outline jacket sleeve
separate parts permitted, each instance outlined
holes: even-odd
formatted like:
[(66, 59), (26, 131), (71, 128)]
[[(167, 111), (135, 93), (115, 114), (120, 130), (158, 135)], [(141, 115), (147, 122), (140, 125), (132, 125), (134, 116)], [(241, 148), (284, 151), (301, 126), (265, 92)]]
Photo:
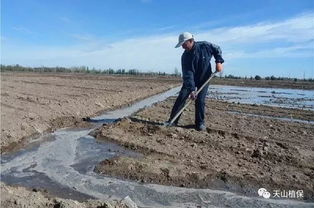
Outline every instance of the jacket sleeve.
[(222, 57), (222, 52), (219, 46), (214, 44), (210, 43), (210, 47), (212, 52), (215, 59), (215, 62), (218, 63), (224, 63), (224, 59)]
[(182, 71), (183, 77), (183, 85), (184, 87), (192, 92), (192, 91), (196, 91), (195, 90), (194, 71), (193, 66), (187, 63), (185, 59), (185, 55), (183, 54), (181, 58)]

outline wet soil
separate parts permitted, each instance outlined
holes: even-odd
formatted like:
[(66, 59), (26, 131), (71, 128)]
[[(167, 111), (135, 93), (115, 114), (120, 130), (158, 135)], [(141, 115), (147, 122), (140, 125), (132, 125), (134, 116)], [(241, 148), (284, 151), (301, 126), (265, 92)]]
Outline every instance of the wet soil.
[[(124, 119), (117, 123), (106, 125), (94, 133), (98, 139), (113, 141), (126, 147), (144, 154), (144, 158), (118, 157), (103, 161), (94, 169), (101, 174), (148, 183), (153, 183), (183, 187), (223, 189), (238, 192), (250, 196), (257, 196), (257, 190), (261, 187), (271, 190), (303, 190), (305, 200), (314, 200), (314, 185), (313, 181), (314, 175), (314, 125), (303, 123), (277, 120), (270, 118), (265, 118), (245, 115), (249, 113), (263, 115), (281, 117), (291, 117), (310, 121), (314, 116), (314, 111), (230, 103), (214, 100), (208, 100), (206, 104), (207, 110), (206, 118), (207, 122), (207, 131), (199, 132), (194, 129), (194, 107), (190, 106), (184, 113), (177, 127), (166, 127), (159, 124), (167, 119), (175, 98), (171, 98), (166, 101), (141, 111), (129, 119)], [(231, 113), (235, 111), (241, 112), (238, 114)]]

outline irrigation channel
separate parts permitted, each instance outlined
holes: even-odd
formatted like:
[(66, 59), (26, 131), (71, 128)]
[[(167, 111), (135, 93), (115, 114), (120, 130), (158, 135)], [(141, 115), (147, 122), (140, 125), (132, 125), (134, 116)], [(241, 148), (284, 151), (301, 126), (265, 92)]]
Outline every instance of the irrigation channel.
[[(94, 123), (93, 127), (89, 129), (61, 129), (49, 134), (43, 135), (35, 142), (31, 144), (26, 148), (17, 152), (5, 154), (1, 156), (1, 180), (8, 184), (14, 184), (33, 188), (33, 187), (45, 189), (49, 192), (59, 197), (75, 199), (80, 201), (91, 198), (106, 199), (120, 199), (128, 196), (140, 207), (267, 207), (314, 207), (314, 203), (305, 203), (301, 201), (293, 200), (283, 200), (265, 199), (261, 197), (249, 197), (225, 191), (206, 189), (198, 189), (184, 188), (151, 184), (146, 184), (117, 179), (98, 175), (93, 171), (96, 164), (105, 159), (121, 155), (128, 155), (137, 157), (141, 157), (141, 155), (109, 142), (98, 141), (88, 134), (105, 123), (109, 123), (130, 115), (145, 107), (157, 102), (164, 100), (170, 96), (176, 95), (180, 88), (174, 88), (166, 92), (151, 97), (136, 103), (128, 107), (108, 112), (100, 116), (95, 117), (91, 119)], [(229, 100), (238, 102), (250, 100), (255, 103), (255, 98), (248, 98), (248, 94), (260, 95), (256, 92), (252, 92), (252, 88), (236, 87), (230, 87), (229, 92), (233, 92), (233, 94), (226, 94), (226, 87), (212, 86), (209, 91), (209, 97), (218, 96), (220, 100), (227, 95), (225, 100)], [(297, 105), (303, 108), (313, 108), (314, 104), (307, 99), (313, 97), (313, 90), (309, 96), (308, 92), (300, 90), (296, 92), (292, 90), (296, 98), (302, 96)], [(285, 95), (294, 97), (290, 94), (280, 94), (280, 89), (264, 89), (258, 88), (263, 95), (262, 99), (259, 98), (259, 104), (263, 104), (260, 100), (267, 103), (270, 99), (266, 100), (267, 96), (276, 100), (275, 96), (277, 91), (281, 97)], [(291, 90), (285, 90), (285, 93), (291, 93)], [(241, 99), (241, 96), (245, 96), (245, 98)]]

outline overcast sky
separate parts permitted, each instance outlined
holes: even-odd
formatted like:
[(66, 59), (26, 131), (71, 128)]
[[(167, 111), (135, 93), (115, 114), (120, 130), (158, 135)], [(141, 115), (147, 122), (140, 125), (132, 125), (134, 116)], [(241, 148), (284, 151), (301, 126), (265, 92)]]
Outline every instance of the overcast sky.
[(135, 68), (144, 71), (159, 71), (173, 73), (175, 68), (181, 69), (180, 57), (184, 49), (175, 47), (179, 33), (186, 31), (192, 32), (197, 40), (205, 40), (220, 45), (225, 61), (225, 74), (230, 74), (244, 76), (272, 76), (299, 77), (314, 78), (314, 0), (214, 0), (177, 1), (172, 0), (36, 0), (1, 0), (1, 64), (18, 64), (26, 66), (84, 66), (100, 68), (127, 69)]

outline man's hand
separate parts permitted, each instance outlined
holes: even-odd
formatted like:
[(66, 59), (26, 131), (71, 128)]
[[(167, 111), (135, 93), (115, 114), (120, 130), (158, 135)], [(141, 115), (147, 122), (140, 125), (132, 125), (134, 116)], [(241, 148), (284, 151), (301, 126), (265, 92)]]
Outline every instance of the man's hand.
[(197, 98), (196, 91), (192, 91), (189, 96), (190, 99), (195, 100)]
[(216, 63), (216, 71), (214, 72), (222, 72), (223, 68), (223, 67), (222, 63)]

